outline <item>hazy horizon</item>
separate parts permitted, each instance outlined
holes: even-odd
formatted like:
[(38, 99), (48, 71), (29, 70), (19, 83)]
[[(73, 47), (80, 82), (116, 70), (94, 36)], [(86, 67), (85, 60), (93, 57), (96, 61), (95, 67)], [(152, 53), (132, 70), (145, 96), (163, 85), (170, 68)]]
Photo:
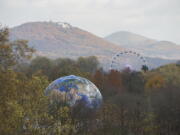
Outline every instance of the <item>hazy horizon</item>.
[(176, 0), (154, 0), (150, 1), (138, 0), (131, 1), (129, 0), (125, 1), (121, 0), (76, 0), (60, 0), (62, 1), (54, 0), (20, 0), (16, 1), (6, 0), (0, 0), (0, 18), (2, 25), (6, 25), (10, 27), (16, 26), (26, 22), (43, 21), (67, 22), (74, 26), (81, 28), (99, 36), (103, 37), (115, 32), (120, 31), (127, 31), (135, 33), (150, 38), (160, 40), (165, 40), (174, 42), (180, 45), (180, 32), (178, 28), (180, 27), (180, 1)]

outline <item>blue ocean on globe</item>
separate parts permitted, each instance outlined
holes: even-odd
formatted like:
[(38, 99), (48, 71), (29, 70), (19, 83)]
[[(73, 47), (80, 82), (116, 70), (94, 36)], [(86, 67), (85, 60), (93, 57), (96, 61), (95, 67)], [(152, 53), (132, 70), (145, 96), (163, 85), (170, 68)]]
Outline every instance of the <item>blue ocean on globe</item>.
[(69, 76), (61, 77), (52, 82), (45, 90), (45, 95), (50, 96), (50, 99), (57, 102), (61, 103), (65, 103), (67, 104), (71, 107), (75, 106), (81, 103), (82, 104), (86, 107), (93, 109), (99, 108), (101, 106), (102, 100), (102, 96), (99, 90), (92, 82), (85, 78), (73, 75), (71, 75)]

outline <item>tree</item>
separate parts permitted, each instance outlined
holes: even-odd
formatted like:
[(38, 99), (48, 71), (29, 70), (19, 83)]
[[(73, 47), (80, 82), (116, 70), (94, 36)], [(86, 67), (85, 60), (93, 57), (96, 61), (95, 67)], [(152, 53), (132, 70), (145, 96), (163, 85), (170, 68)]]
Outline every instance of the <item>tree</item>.
[(9, 32), (8, 28), (3, 28), (1, 25), (0, 28), (0, 64), (1, 68), (5, 69), (14, 67), (16, 65), (26, 60), (30, 59), (34, 51), (34, 49), (33, 49), (29, 47), (28, 48), (27, 41), (23, 40), (9, 41)]
[(81, 71), (86, 72), (94, 73), (99, 67), (99, 63), (96, 57), (95, 56), (91, 56), (86, 58), (83, 57), (79, 57), (77, 61), (77, 64)]
[(180, 97), (179, 99), (180, 93), (179, 88), (180, 87), (174, 86), (171, 84), (166, 84), (166, 86), (162, 88), (158, 88), (158, 90), (151, 95), (152, 101), (151, 99), (153, 109), (155, 114), (156, 114), (156, 118), (155, 120), (157, 127), (158, 125), (158, 130), (159, 134), (165, 134), (178, 135), (180, 132)]
[(165, 83), (163, 77), (161, 75), (157, 74), (158, 75), (154, 75), (149, 78), (146, 83), (145, 86), (147, 89), (154, 89), (163, 87)]
[(11, 135), (15, 133), (21, 128), (21, 120), (23, 117), (24, 110), (20, 104), (19, 106), (18, 100), (17, 87), (18, 82), (16, 79), (17, 75), (12, 71), (4, 71), (0, 70), (0, 100), (1, 98), (0, 107), (0, 122), (1, 120), (0, 129), (0, 134), (7, 134)]
[(142, 66), (141, 70), (144, 70), (142, 71), (147, 72), (149, 70), (148, 67), (149, 66), (143, 65)]
[(39, 56), (37, 57), (31, 61), (31, 64), (30, 62), (29, 67), (27, 71), (29, 75), (30, 74), (31, 75), (37, 72), (41, 72), (42, 74), (48, 76), (46, 77), (50, 77), (52, 70), (53, 65), (53, 61), (45, 57), (41, 57)]
[(180, 61), (179, 59), (176, 63), (177, 66), (180, 66)]

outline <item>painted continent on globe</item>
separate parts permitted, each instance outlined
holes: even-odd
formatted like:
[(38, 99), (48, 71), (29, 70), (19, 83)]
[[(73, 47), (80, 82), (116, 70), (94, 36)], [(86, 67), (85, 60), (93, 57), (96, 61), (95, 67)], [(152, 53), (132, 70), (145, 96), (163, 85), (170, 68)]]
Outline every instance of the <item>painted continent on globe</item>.
[(100, 92), (96, 86), (90, 81), (84, 78), (78, 76), (70, 75), (71, 76), (67, 76), (59, 78), (54, 81), (46, 88), (45, 93), (48, 96), (53, 100), (60, 103), (61, 102), (65, 103), (72, 107), (81, 103), (82, 104), (89, 108), (94, 109), (99, 108), (102, 102), (102, 96)]

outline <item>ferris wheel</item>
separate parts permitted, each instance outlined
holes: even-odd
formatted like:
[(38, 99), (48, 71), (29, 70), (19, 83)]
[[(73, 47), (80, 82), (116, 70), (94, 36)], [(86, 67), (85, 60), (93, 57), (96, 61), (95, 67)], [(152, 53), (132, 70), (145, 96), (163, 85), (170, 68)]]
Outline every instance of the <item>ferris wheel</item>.
[(122, 71), (122, 70), (127, 68), (134, 71), (146, 70), (146, 69), (148, 70), (147, 62), (145, 57), (143, 57), (140, 53), (133, 51), (129, 50), (127, 51), (128, 50), (119, 52), (113, 56), (111, 61), (110, 70), (113, 70)]

